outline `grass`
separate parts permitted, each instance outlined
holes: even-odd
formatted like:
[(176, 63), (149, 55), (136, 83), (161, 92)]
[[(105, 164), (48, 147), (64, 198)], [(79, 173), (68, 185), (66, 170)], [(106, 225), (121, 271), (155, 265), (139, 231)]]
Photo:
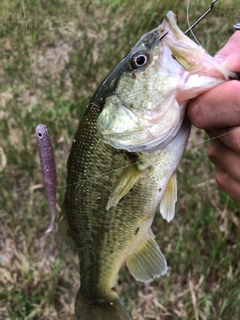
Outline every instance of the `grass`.
[[(33, 90), (30, 61), (21, 4), (15, 0), (1, 0), (0, 5), (0, 144), (7, 158), (7, 166), (0, 174), (0, 220), (0, 319), (22, 320), (74, 319), (74, 302), (79, 282), (77, 258), (63, 246), (56, 230), (49, 235), (43, 235), (49, 220), (49, 211), (43, 187), (34, 133), (35, 126), (40, 122), (47, 124), (54, 144), (58, 174), (58, 185), (65, 186), (66, 164), (72, 140), (80, 118), (90, 98), (102, 80), (131, 47), (141, 35), (161, 22), (166, 12), (171, 9), (177, 14), (180, 27), (187, 30), (186, 15), (186, 1), (131, 1), (94, 0), (90, 3), (85, 0), (35, 1), (25, 0), (29, 34), (38, 101)], [(120, 272), (117, 290), (135, 320), (206, 319), (238, 319), (240, 312), (240, 258), (239, 205), (217, 189), (214, 177), (214, 168), (207, 159), (205, 137), (200, 131), (194, 131), (179, 169), (178, 176), (179, 189), (176, 218), (169, 224), (156, 215), (153, 228), (159, 243), (168, 260), (169, 270), (167, 275), (148, 284), (137, 283), (129, 274), (124, 266)], [(240, 10), (237, 0), (226, 0), (217, 2), (212, 13), (195, 28), (195, 34), (203, 46), (212, 54), (222, 47), (233, 32), (232, 25), (238, 21)], [(190, 8), (190, 22), (195, 21), (209, 6), (209, 1), (192, 1)], [(65, 187), (58, 187), (57, 203), (61, 205)]]

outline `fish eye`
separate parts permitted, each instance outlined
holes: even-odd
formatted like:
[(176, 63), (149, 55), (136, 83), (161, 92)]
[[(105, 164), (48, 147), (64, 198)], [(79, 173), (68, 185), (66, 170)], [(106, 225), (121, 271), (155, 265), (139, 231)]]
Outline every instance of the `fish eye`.
[(135, 54), (131, 57), (130, 64), (133, 69), (135, 69), (139, 68), (143, 66), (149, 61), (150, 55), (146, 52), (139, 52)]
[(38, 131), (37, 134), (38, 138), (42, 138), (43, 136), (42, 132), (40, 131)]

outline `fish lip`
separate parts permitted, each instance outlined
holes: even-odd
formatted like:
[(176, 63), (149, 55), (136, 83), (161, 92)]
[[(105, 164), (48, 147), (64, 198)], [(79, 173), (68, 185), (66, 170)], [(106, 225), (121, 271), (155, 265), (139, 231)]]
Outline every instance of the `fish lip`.
[(171, 11), (169, 11), (166, 15), (166, 16), (164, 20), (160, 26), (159, 24), (159, 38), (156, 40), (160, 41), (174, 28), (174, 24), (176, 24), (176, 15)]
[(169, 22), (165, 20), (161, 23), (163, 24), (160, 24), (158, 28), (159, 30), (158, 29), (159, 35), (159, 39), (158, 37), (157, 41), (161, 41), (171, 30), (171, 26)]
[(160, 41), (168, 34), (169, 30), (169, 29), (163, 33), (157, 40), (158, 41)]
[(166, 15), (164, 20), (163, 20), (162, 24), (159, 25), (159, 36), (158, 40), (160, 41), (164, 39), (167, 35), (167, 39), (169, 35), (172, 40), (176, 41), (181, 39), (182, 40), (186, 37), (187, 39), (187, 37), (178, 26), (177, 21), (176, 15), (173, 11), (169, 11)]
[(169, 32), (171, 28), (169, 22), (165, 20), (159, 25), (158, 29), (159, 37), (157, 39), (158, 42), (162, 40)]

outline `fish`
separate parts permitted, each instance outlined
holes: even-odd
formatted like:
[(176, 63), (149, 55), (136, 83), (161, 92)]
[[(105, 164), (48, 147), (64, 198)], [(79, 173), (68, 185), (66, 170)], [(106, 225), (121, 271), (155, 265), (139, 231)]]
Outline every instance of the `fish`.
[(132, 318), (115, 290), (119, 269), (124, 263), (134, 278), (139, 281), (148, 282), (167, 273), (167, 262), (154, 236), (151, 227), (156, 212), (160, 211), (163, 218), (170, 222), (174, 217), (177, 198), (177, 189), (176, 170), (182, 158), (192, 125), (186, 115), (188, 100), (235, 77), (235, 73), (218, 64), (206, 51), (191, 40), (178, 27), (174, 13), (169, 10), (164, 20), (158, 27), (142, 36), (126, 55), (104, 80), (90, 100), (73, 141), (67, 165), (67, 185), (59, 223), (59, 231), (64, 241), (78, 253), (80, 268), (80, 286), (75, 303), (75, 315), (77, 320), (126, 320)]
[(54, 224), (56, 212), (56, 194), (57, 182), (56, 163), (53, 149), (51, 139), (47, 127), (43, 124), (38, 124), (35, 130), (36, 139), (38, 147), (41, 166), (42, 174), (43, 179), (49, 207), (51, 215), (51, 221), (49, 226), (45, 232), (45, 234), (51, 232), (54, 228)]

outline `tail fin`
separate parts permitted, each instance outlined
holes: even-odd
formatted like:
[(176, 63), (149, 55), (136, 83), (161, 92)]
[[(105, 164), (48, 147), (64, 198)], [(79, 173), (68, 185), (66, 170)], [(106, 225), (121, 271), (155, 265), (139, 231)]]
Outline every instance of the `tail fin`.
[(120, 298), (116, 295), (112, 301), (95, 303), (88, 301), (83, 297), (79, 291), (76, 298), (75, 307), (75, 315), (77, 320), (128, 320), (132, 320), (130, 316), (125, 308), (123, 303)]

